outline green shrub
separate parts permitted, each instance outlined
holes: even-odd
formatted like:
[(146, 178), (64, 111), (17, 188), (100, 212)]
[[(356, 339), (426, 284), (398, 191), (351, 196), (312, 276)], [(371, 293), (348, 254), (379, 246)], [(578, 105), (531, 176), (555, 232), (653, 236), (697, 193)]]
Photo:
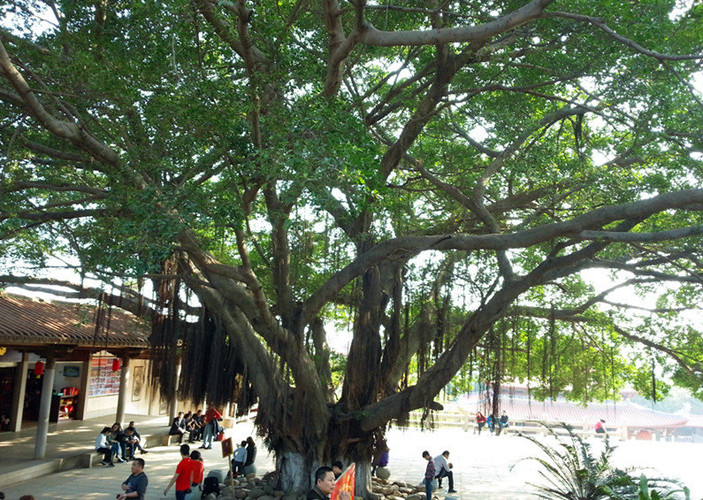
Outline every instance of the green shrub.
[[(645, 475), (634, 476), (634, 469), (621, 469), (613, 467), (611, 460), (615, 447), (611, 445), (607, 435), (604, 440), (604, 450), (595, 457), (591, 449), (591, 445), (578, 436), (568, 424), (561, 423), (554, 427), (540, 422), (555, 440), (556, 444), (544, 442), (534, 436), (519, 434), (524, 438), (535, 444), (547, 457), (528, 457), (522, 460), (537, 461), (541, 466), (539, 473), (543, 483), (527, 483), (536, 488), (538, 497), (546, 499), (581, 500), (599, 500), (603, 499), (626, 500), (690, 499), (689, 491), (676, 480), (661, 478), (648, 479)], [(567, 432), (566, 440), (555, 431), (560, 428)]]

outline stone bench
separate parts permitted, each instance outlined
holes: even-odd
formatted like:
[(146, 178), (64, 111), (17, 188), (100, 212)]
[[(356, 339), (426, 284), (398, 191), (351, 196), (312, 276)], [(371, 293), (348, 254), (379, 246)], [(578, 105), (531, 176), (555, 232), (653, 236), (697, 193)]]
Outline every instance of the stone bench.
[(102, 452), (92, 451), (82, 454), (79, 458), (80, 467), (91, 468), (95, 465), (100, 463), (104, 456)]
[[(167, 434), (162, 437), (161, 441), (161, 445), (164, 446), (169, 446), (173, 443), (178, 443), (178, 438), (181, 436), (177, 435), (171, 435)], [(184, 436), (184, 441), (185, 439), (185, 434)]]

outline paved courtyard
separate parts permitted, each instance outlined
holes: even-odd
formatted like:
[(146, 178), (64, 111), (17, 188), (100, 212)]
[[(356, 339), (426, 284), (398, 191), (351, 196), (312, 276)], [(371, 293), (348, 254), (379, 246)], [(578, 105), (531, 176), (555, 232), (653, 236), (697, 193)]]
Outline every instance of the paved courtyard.
[[(509, 434), (498, 437), (484, 431), (480, 436), (459, 430), (441, 429), (436, 431), (394, 430), (389, 434), (389, 447), (391, 451), (390, 469), (393, 477), (415, 482), (420, 482), (425, 464), (421, 457), (422, 450), (427, 449), (434, 457), (446, 450), (450, 451), (450, 462), (454, 464), (455, 487), (461, 500), (515, 500), (535, 498), (528, 483), (538, 481), (538, 469), (535, 461), (521, 461), (523, 457), (537, 456), (539, 452), (535, 445), (523, 438)], [(620, 442), (616, 440), (612, 442), (617, 446), (614, 456), (614, 465), (624, 468), (635, 466), (654, 468), (661, 476), (681, 478), (691, 490), (691, 499), (703, 499), (703, 477), (700, 466), (703, 455), (703, 444), (639, 441)], [(602, 449), (603, 443), (598, 439), (588, 440), (595, 451)]]
[[(392, 478), (419, 484), (425, 465), (420, 453), (426, 449), (436, 456), (446, 449), (451, 452), (450, 460), (454, 465), (456, 488), (460, 500), (496, 499), (515, 500), (535, 498), (526, 483), (537, 480), (536, 467), (532, 462), (519, 462), (522, 457), (538, 453), (531, 443), (514, 435), (495, 437), (485, 433), (480, 436), (458, 430), (445, 429), (430, 431), (392, 429), (388, 437)], [(117, 464), (114, 468), (98, 467), (90, 469), (76, 469), (41, 477), (8, 486), (0, 486), (10, 500), (17, 500), (22, 494), (33, 494), (37, 500), (112, 499), (119, 491), (119, 486), (129, 473), (129, 464)], [(665, 443), (637, 441), (620, 442), (614, 459), (618, 466), (649, 466), (666, 475), (679, 477), (692, 489), (692, 499), (703, 499), (703, 476), (700, 472), (702, 445), (686, 443)], [(172, 475), (179, 458), (177, 446), (151, 448), (150, 454), (143, 456), (147, 462), (146, 471), (149, 477), (147, 500), (163, 499), (163, 490)], [(216, 468), (225, 469), (227, 464), (221, 457), (219, 446), (204, 452), (206, 471)], [(273, 469), (273, 458), (260, 450), (257, 460), (259, 475)], [(243, 424), (231, 431), (233, 438), (241, 439), (254, 433), (250, 424)], [(594, 441), (594, 447), (602, 446), (600, 441)]]

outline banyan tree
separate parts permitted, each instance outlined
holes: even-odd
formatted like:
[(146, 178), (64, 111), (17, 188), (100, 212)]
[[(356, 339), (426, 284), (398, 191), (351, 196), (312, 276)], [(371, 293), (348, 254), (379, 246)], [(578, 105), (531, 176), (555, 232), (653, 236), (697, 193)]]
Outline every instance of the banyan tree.
[[(163, 392), (199, 401), (236, 402), (241, 413), (258, 403), (256, 426), (277, 457), (284, 489), (305, 490), (311, 469), (335, 458), (358, 461), (362, 492), (369, 460), (389, 424), (406, 418), (412, 410), (442, 410), (437, 397), (450, 382), (453, 391), (466, 390), (473, 381), (527, 380), (537, 398), (566, 392), (573, 399), (605, 398), (626, 381), (648, 390), (656, 372), (655, 391), (675, 382), (700, 392), (702, 340), (692, 312), (700, 308), (701, 278), (703, 99), (700, 88), (703, 5), (684, 1), (428, 0), (130, 1), (0, 0), (0, 263), (3, 283), (23, 284), (52, 282), (56, 262), (106, 284), (107, 300), (152, 320), (155, 367)], [(172, 372), (180, 361), (183, 373), (177, 386)]]

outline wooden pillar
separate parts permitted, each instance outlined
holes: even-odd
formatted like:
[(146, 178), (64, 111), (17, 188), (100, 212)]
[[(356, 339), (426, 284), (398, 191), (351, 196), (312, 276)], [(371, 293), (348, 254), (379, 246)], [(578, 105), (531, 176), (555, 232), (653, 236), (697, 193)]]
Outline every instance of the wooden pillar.
[(48, 355), (43, 380), (38, 422), (37, 427), (35, 448), (34, 459), (42, 459), (45, 457), (47, 436), (48, 434), (49, 416), (55, 372), (56, 361), (54, 355)]
[(10, 431), (15, 432), (19, 432), (22, 426), (24, 403), (26, 392), (27, 371), (29, 367), (28, 356), (28, 352), (23, 352), (22, 359), (18, 364), (15, 370), (14, 381), (13, 395), (10, 418)]
[(182, 365), (179, 359), (176, 374), (176, 378), (175, 385), (176, 389), (172, 399), (169, 403), (169, 425), (172, 423), (178, 412), (178, 397), (177, 388), (178, 388)]
[(76, 413), (76, 420), (85, 420), (88, 415), (88, 411), (90, 372), (93, 355), (92, 352), (88, 354), (88, 359), (81, 364), (81, 372), (78, 403), (78, 407)]
[(129, 392), (128, 384), (130, 376), (130, 358), (124, 355), (121, 360), (122, 364), (120, 378), (120, 388), (118, 396), (117, 409), (115, 422), (123, 423), (124, 417), (126, 397)]
[(149, 360), (146, 364), (145, 371), (148, 367), (148, 373), (147, 371), (144, 389), (149, 398), (148, 403), (148, 415), (157, 415), (160, 413), (158, 404), (160, 400), (160, 396), (154, 387), (151, 383), (151, 364), (153, 361)]

